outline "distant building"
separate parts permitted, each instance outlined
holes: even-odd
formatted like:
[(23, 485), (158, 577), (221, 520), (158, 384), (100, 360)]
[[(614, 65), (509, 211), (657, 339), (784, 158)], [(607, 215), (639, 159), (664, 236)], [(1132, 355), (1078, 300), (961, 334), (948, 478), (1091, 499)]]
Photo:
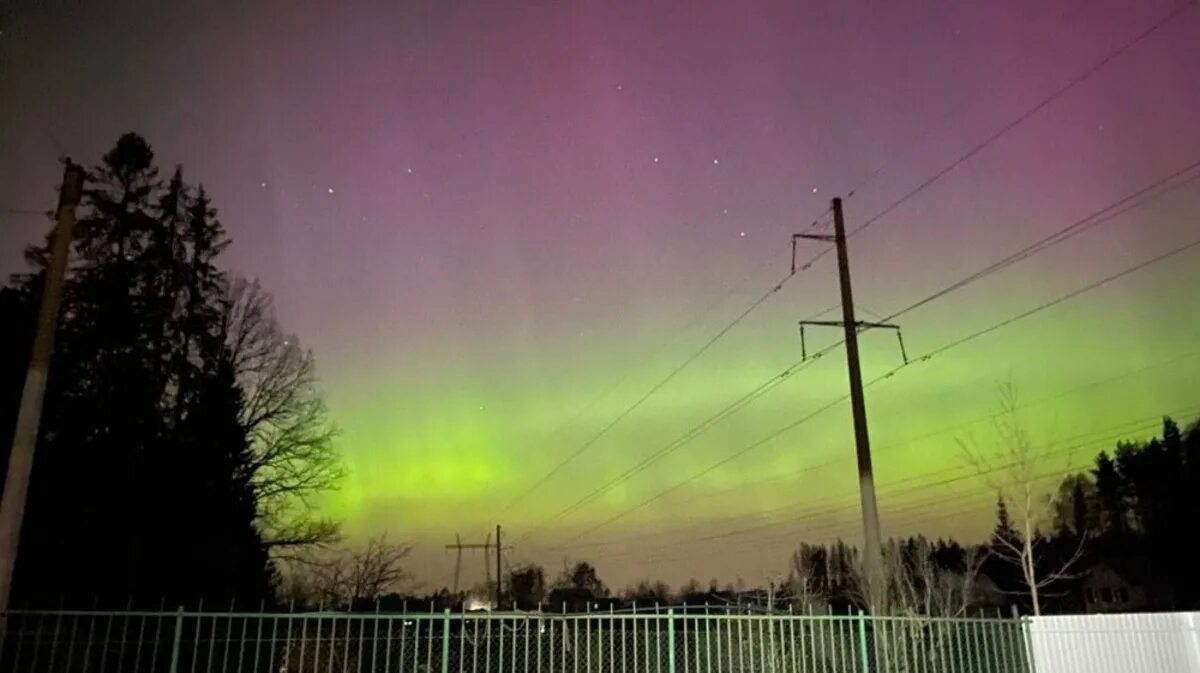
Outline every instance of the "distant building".
[(1081, 583), (1085, 612), (1092, 613), (1131, 612), (1172, 609), (1173, 605), (1173, 593), (1168, 585), (1158, 579), (1146, 563), (1138, 560), (1123, 559), (1103, 561), (1093, 566)]

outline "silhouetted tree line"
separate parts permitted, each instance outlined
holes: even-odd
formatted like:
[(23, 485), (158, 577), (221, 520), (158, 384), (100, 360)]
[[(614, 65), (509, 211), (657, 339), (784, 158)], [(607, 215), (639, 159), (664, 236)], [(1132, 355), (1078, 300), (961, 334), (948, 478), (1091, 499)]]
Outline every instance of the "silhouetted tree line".
[[(1091, 470), (1067, 476), (1060, 484), (1054, 527), (1047, 535), (1062, 549), (1082, 539), (1084, 552), (1082, 565), (1087, 569), (1107, 564), (1125, 575), (1124, 579), (1146, 593), (1144, 609), (1195, 609), (1200, 607), (1200, 578), (1196, 570), (1194, 547), (1200, 508), (1200, 424), (1193, 424), (1185, 433), (1170, 417), (1164, 418), (1161, 434), (1146, 441), (1120, 441), (1113, 452), (1100, 452)], [(1077, 604), (1084, 600), (1078, 581), (1067, 588), (1066, 602)]]
[[(230, 242), (204, 189), (185, 183), (181, 167), (162, 181), (150, 146), (136, 134), (125, 134), (90, 172), (75, 234), (15, 576), (14, 600), (17, 605), (123, 605), (130, 597), (140, 605), (238, 601), (246, 606), (272, 599), (277, 575), (271, 558), (293, 547), (328, 541), (337, 532), (333, 524), (307, 515), (310, 496), (335, 484), (341, 470), (332, 446), (333, 432), (313, 383), (312, 359), (274, 323), (269, 297), (255, 284), (231, 279), (216, 263)], [(25, 252), (33, 271), (13, 278), (0, 296), (0, 464), (6, 465), (50, 246), (48, 241)]]

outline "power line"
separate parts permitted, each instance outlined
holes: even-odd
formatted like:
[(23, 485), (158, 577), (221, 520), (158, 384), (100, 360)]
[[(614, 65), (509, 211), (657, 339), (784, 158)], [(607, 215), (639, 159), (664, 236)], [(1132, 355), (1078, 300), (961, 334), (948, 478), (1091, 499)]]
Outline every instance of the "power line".
[[(978, 87), (962, 99), (952, 108), (944, 112), (935, 123), (919, 133), (912, 135), (904, 144), (903, 148), (891, 154), (896, 155), (905, 155), (921, 141), (930, 136), (936, 130), (942, 127), (946, 121), (967, 109), (979, 94), (995, 90), (995, 84), (989, 83)], [(1060, 22), (1070, 14), (1074, 15), (1092, 7), (1091, 3), (1083, 2), (1072, 8), (1064, 8), (1052, 21), (1039, 21), (1040, 29), (1027, 36), (1021, 46), (1021, 50), (996, 69), (997, 74), (1028, 55), (1027, 47), (1038, 37), (1058, 30), (1056, 23)], [(887, 158), (855, 185), (852, 191), (859, 191), (869, 184), (885, 170), (892, 160)]]
[[(557, 436), (568, 427), (625, 383), (635, 371), (639, 370), (687, 333), (706, 318), (720, 305), (741, 288), (750, 277), (748, 273), (743, 279), (733, 284), (728, 291), (711, 304), (695, 318), (679, 330), (675, 330), (673, 336), (664, 341), (648, 355), (640, 361), (641, 366), (631, 368), (622, 376), (569, 418), (557, 426), (547, 437), (546, 444), (552, 438)], [(579, 448), (515, 498), (501, 512), (506, 513), (543, 485), (559, 471), (604, 435), (614, 425), (630, 411), (620, 416)], [(765, 266), (766, 262), (762, 262), (758, 268)], [(634, 409), (641, 402), (635, 403)]]
[[(1035, 314), (1130, 274), (1166, 260), (1200, 245), (1200, 239), (1196, 239), (1151, 259), (1147, 260), (1109, 276), (956, 340), (897, 367), (865, 384), (869, 386), (891, 377), (900, 370), (920, 362), (924, 362), (941, 353)], [(839, 397), (797, 420), (790, 423), (651, 497), (637, 505), (621, 512), (569, 538), (565, 542), (570, 542), (606, 526), (658, 500), (666, 495), (757, 448), (806, 422), (816, 416), (848, 399), (848, 394)]]
[(931, 351), (916, 360), (925, 361), (945, 351), (980, 337), (1090, 291), (1192, 249), (1200, 245), (1200, 239), (1196, 239), (1188, 243), (1171, 249), (1166, 252), (1064, 295), (1002, 321), (953, 341)]
[[(1175, 364), (1183, 360), (1200, 356), (1200, 350), (1194, 350), (1116, 375), (1097, 380), (1020, 405), (1015, 409), (1019, 411), (1042, 406), (1049, 402), (1094, 388), (1101, 385), (1113, 383), (1159, 367)], [(846, 462), (845, 458), (826, 461), (817, 465), (786, 474), (746, 483), (714, 493), (703, 494), (683, 502), (706, 499), (761, 484), (813, 473)], [(903, 440), (881, 445), (880, 449), (902, 446), (909, 446), (914, 442), (956, 430), (995, 418), (997, 414), (987, 414), (964, 422), (942, 428)], [(650, 538), (661, 537), (659, 533), (647, 534), (571, 545), (571, 549), (625, 543)], [(882, 484), (886, 488), (909, 482), (921, 477), (952, 472), (957, 468), (945, 468)], [(800, 501), (762, 511), (760, 515), (791, 510), (806, 503)], [(705, 527), (741, 519), (744, 515), (705, 521)], [(834, 497), (825, 497), (816, 502), (825, 502), (835, 499)], [(1192, 410), (1188, 407), (1178, 411)], [(554, 547), (561, 550), (565, 547)], [(1171, 415), (1176, 412), (1167, 412)]]
[(918, 301), (881, 320), (888, 320), (907, 313), (952, 292), (967, 286), (1036, 254), (1076, 236), (1200, 179), (1200, 172), (1172, 185), (1164, 186), (1179, 177), (1200, 168), (1200, 159), (1149, 184), (1039, 240), (925, 298)]
[[(809, 269), (816, 257), (782, 278), (767, 291), (755, 300), (656, 383), (644, 394), (627, 407), (596, 433), (590, 437), (510, 503), (509, 508), (522, 500), (548, 481), (575, 459), (581, 455), (602, 438), (614, 427), (627, 417), (702, 355), (753, 312), (778, 292), (782, 290), (783, 286), (800, 272)], [(524, 539), (534, 531), (566, 513), (562, 513), (542, 522), (522, 535), (517, 539)], [(819, 222), (822, 215), (809, 226), (814, 226)]]
[[(1086, 80), (1113, 60), (1147, 38), (1161, 27), (1187, 9), (1187, 5), (1182, 5), (1148, 28), (1110, 53), (1084, 72), (1074, 78), (993, 134), (944, 167), (878, 213), (850, 231), (849, 236), (859, 233), (906, 202), (1039, 112), (1051, 103)], [(833, 248), (827, 247), (800, 266), (752, 304), (697, 351), (629, 407), (591, 439), (557, 465), (530, 490), (537, 488), (587, 449), (680, 372), (777, 291), (798, 271), (806, 270)], [(890, 319), (996, 272), (1041, 250), (1077, 234), (1073, 233), (1060, 240), (1049, 242), (1045, 239), (1034, 244), (1033, 249), (1021, 251), (963, 280), (934, 297), (928, 298), (885, 319)], [(539, 524), (523, 535), (522, 539), (537, 529), (586, 503), (587, 497), (583, 501), (571, 506), (567, 510)], [(1172, 175), (1169, 179), (1194, 168), (1196, 163)], [(1098, 212), (1103, 212), (1136, 196), (1136, 194)], [(821, 222), (819, 218), (809, 225), (810, 230)], [(773, 387), (782, 382), (772, 379), (773, 383), (764, 384)], [(757, 396), (758, 388), (749, 394)], [(1155, 188), (1159, 185), (1151, 185), (1147, 190)], [(601, 488), (612, 489), (607, 485)]]
[[(1157, 414), (1149, 418), (1143, 417), (1098, 430), (1080, 434), (1070, 439), (1076, 440), (1102, 433), (1110, 433), (1102, 438), (1087, 439), (1065, 448), (1050, 452), (1039, 458), (1046, 458), (1071, 452), (1086, 446), (1099, 446), (1128, 436), (1130, 432), (1156, 427), (1163, 417)], [(829, 508), (825, 508), (794, 517), (737, 528), (725, 532), (677, 541), (672, 545), (698, 543), (738, 536), (777, 526), (816, 519), (854, 509), (854, 503)], [(971, 469), (961, 466), (954, 468), (929, 471), (884, 484), (889, 489), (880, 491), (892, 497), (958, 482), (980, 476), (980, 472), (975, 471), (934, 481), (925, 481), (897, 491), (895, 486), (950, 472), (954, 472)], [(840, 493), (823, 498), (809, 505), (835, 501), (847, 497), (849, 493)], [(792, 504), (759, 513), (764, 514), (796, 507), (798, 503)], [(1012, 466), (1007, 464), (984, 472), (989, 474)], [(1167, 414), (1197, 409), (1195, 404)], [(1122, 428), (1117, 433), (1111, 433), (1115, 428)]]
[[(1197, 161), (1128, 195), (992, 264), (884, 318), (890, 320), (945, 296), (985, 277), (998, 272), (1083, 232), (1093, 227), (1152, 201), (1198, 178), (1200, 174), (1191, 176), (1180, 182), (1160, 190), (1164, 185), (1200, 166)], [(741, 397), (701, 423), (616, 477), (543, 522), (522, 536), (522, 540), (537, 529), (574, 511), (632, 477), (676, 450), (692, 439), (781, 384), (809, 363), (844, 343), (838, 342), (819, 351), (807, 360), (802, 359)], [(1016, 321), (1050, 307), (1046, 305), (1032, 309), (1027, 315), (1015, 316), (1009, 320)], [(676, 486), (681, 486), (724, 464), (722, 462)], [(727, 460), (732, 460), (762, 444), (756, 442)], [(764, 439), (768, 441), (797, 425), (791, 424)], [(940, 350), (922, 355), (918, 360), (931, 358)], [(982, 334), (965, 336), (964, 341), (976, 338)], [(1071, 294), (1056, 301), (1064, 301), (1076, 295)], [(1136, 267), (1122, 273), (1131, 273), (1143, 267)], [(1162, 260), (1156, 259), (1144, 263), (1150, 265)], [(1076, 292), (1081, 293), (1095, 288), (1087, 287)], [(1100, 281), (1100, 285), (1110, 281), (1116, 277)], [(841, 403), (845, 396), (830, 404)], [(889, 377), (898, 370), (894, 370), (884, 376)], [(829, 406), (818, 409), (818, 414)], [(998, 330), (1004, 324), (992, 327)]]
[(1167, 23), (1188, 9), (1194, 1), (1179, 6), (1161, 19), (1128, 41), (1119, 46), (1097, 62), (995, 132), (893, 202), (882, 210), (849, 232), (852, 237), (896, 209), (982, 151), (994, 142), (1021, 125), (1056, 100), (1087, 80), (1111, 62), (1150, 36)]
[[(1070, 439), (1080, 439), (1108, 432), (1104, 437), (1087, 439), (1063, 448), (1048, 452), (1037, 458), (1042, 459), (1071, 453), (1082, 448), (1102, 447), (1128, 437), (1130, 433), (1160, 427), (1162, 414), (1144, 417), (1078, 435)], [(850, 504), (819, 510), (795, 517), (743, 527), (720, 533), (677, 541), (664, 549), (739, 536), (782, 525), (799, 523), (833, 515), (854, 509), (855, 505)], [(924, 481), (900, 490), (890, 489), (880, 493), (893, 497), (968, 480), (1013, 467), (1010, 462), (982, 471), (972, 471), (959, 475), (934, 481)], [(941, 496), (930, 501), (908, 504), (888, 512), (892, 515), (926, 507), (931, 504), (941, 504), (968, 497), (978, 497), (973, 493), (956, 493), (949, 497)], [(884, 485), (893, 486), (944, 473), (949, 471), (945, 469), (930, 471)], [(1086, 468), (1094, 459), (1093, 455), (1087, 463), (1043, 475), (1039, 478), (1068, 475)], [(794, 536), (794, 531), (753, 540), (759, 542)], [(1191, 405), (1167, 412), (1168, 415), (1196, 410), (1200, 405)], [(615, 555), (602, 555), (595, 558), (612, 558), (630, 553), (645, 553), (640, 549), (635, 552), (620, 552)], [(816, 531), (835, 525), (850, 525), (839, 522), (835, 524), (824, 524), (816, 526)], [(821, 502), (846, 497), (850, 494), (845, 493), (825, 498)], [(951, 468), (957, 472), (971, 468)], [(1122, 429), (1115, 433), (1110, 431), (1118, 428)], [(815, 528), (805, 529), (810, 532)]]

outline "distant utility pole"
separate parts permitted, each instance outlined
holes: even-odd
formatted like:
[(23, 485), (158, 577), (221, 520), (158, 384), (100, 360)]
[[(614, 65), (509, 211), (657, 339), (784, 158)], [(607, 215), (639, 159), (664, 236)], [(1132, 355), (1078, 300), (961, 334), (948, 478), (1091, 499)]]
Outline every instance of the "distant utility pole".
[(455, 537), (456, 543), (444, 545), (446, 549), (454, 549), (456, 552), (456, 558), (453, 585), (453, 593), (458, 594), (461, 573), (463, 550), (483, 550), (484, 554), (484, 563), (485, 575), (489, 576), (487, 584), (490, 584), (490, 568), (491, 560), (487, 555), (492, 546), (490, 533), (484, 543), (471, 543), (463, 544), (460, 537), (457, 533)]
[(497, 523), (495, 532), (496, 534), (495, 561), (496, 577), (495, 606), (498, 611), (501, 605), (502, 583), (502, 570), (501, 566), (502, 550), (501, 526)]
[[(864, 536), (864, 564), (872, 606), (876, 607), (884, 589), (881, 537), (873, 473), (858, 346), (858, 333), (860, 329), (878, 327), (896, 329), (899, 337), (899, 326), (881, 323), (866, 323), (857, 321), (855, 315), (841, 198), (835, 198), (831, 200), (834, 219), (834, 235), (798, 234), (793, 235), (793, 273), (794, 269), (795, 239), (800, 238), (835, 242), (842, 308), (842, 321), (801, 321), (802, 350), (803, 348), (803, 327), (807, 325), (843, 327), (856, 446)], [(902, 337), (899, 345), (904, 353)]]
[(60, 301), (75, 223), (75, 210), (81, 199), (84, 179), (84, 170), (67, 158), (65, 164), (57, 211), (50, 263), (46, 271), (34, 342), (23, 388), (8, 465), (3, 496), (0, 500), (0, 612), (7, 611), (28, 488), (33, 462), (49, 368), (52, 354)]

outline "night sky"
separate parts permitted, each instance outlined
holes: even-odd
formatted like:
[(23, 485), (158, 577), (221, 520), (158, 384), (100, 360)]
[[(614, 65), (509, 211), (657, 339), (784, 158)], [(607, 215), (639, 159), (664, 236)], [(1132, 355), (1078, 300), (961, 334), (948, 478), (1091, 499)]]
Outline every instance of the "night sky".
[[(92, 164), (126, 130), (146, 135), (165, 170), (178, 163), (209, 191), (234, 242), (225, 263), (273, 292), (280, 320), (313, 351), (351, 477), (324, 505), (354, 542), (381, 532), (417, 544), (413, 570), (428, 589), (448, 583), (454, 559), (441, 548), (458, 533), (475, 542), (498, 522), (510, 532), (510, 562), (537, 560), (556, 572), (564, 557), (595, 560), (602, 578), (619, 587), (641, 577), (759, 582), (782, 573), (796, 542), (860, 538), (850, 408), (841, 402), (712, 470), (706, 469), (843, 397), (846, 388), (843, 350), (835, 350), (587, 505), (556, 515), (801, 359), (797, 323), (838, 301), (833, 254), (797, 275), (626, 416), (621, 415), (789, 272), (790, 236), (824, 215), (832, 196), (844, 195), (848, 227), (860, 226), (1024, 114), (1036, 111), (849, 240), (856, 295), (864, 320), (888, 315), (1200, 159), (1200, 8), (1176, 0), (956, 2), (659, 2), (102, 2), (9, 0), (0, 12), (0, 274), (22, 270), (21, 248), (43, 236), (46, 221), (17, 211), (50, 209), (62, 154)], [(967, 474), (957, 439), (989, 446), (998, 380), (1012, 380), (1051, 471), (1080, 466), (1119, 438), (1149, 437), (1165, 412), (1191, 421), (1200, 410), (1200, 248), (1193, 248), (920, 362), (867, 389), (884, 533), (982, 538), (992, 523), (994, 495)], [(910, 356), (932, 350), (1199, 238), (1200, 182), (1192, 182), (900, 318)], [(894, 335), (874, 330), (861, 337), (866, 380), (902, 364)], [(810, 351), (838, 342), (836, 331), (808, 331)], [(597, 526), (699, 473), (703, 474), (615, 522)], [(1168, 16), (1160, 27), (1092, 72), (1095, 65)], [(575, 452), (580, 455), (531, 492), (541, 478)], [(1089, 71), (1086, 77), (1040, 109), (1046, 98)], [(482, 581), (482, 565), (472, 560), (467, 581)]]

